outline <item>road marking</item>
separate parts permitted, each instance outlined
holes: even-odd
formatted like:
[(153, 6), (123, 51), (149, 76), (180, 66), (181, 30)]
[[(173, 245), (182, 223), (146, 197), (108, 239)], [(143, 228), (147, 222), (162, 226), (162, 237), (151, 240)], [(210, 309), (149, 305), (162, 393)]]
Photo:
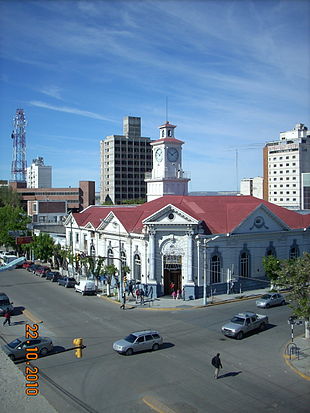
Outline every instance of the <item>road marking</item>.
[(159, 413), (177, 413), (162, 402), (158, 400), (151, 396), (146, 396), (142, 399), (144, 403), (150, 407), (150, 408)]
[(43, 321), (36, 318), (32, 313), (27, 310), (23, 310), (23, 314), (34, 323), (39, 324), (39, 323), (43, 323)]

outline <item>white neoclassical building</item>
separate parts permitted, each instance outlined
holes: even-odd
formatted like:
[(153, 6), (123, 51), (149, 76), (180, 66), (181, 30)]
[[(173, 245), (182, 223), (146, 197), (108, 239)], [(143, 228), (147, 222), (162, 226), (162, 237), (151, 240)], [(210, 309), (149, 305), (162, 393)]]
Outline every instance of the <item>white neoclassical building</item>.
[[(65, 223), (67, 244), (76, 253), (105, 257), (107, 265), (113, 263), (117, 266), (125, 263), (131, 270), (127, 278), (146, 284), (152, 289), (153, 297), (172, 293), (169, 286), (172, 281), (176, 288), (184, 292), (185, 299), (198, 298), (205, 294), (219, 294), (229, 292), (233, 285), (235, 292), (267, 286), (262, 263), (263, 256), (272, 254), (281, 259), (300, 256), (305, 251), (310, 252), (310, 215), (303, 215), (251, 196), (186, 196), (188, 179), (183, 177), (181, 159), (181, 141), (174, 142), (174, 126), (167, 123), (160, 128), (161, 138), (153, 144), (153, 155), (155, 160), (151, 177), (147, 181), (152, 201), (136, 206), (90, 206), (81, 212), (69, 215)], [(177, 195), (171, 194), (172, 188), (176, 188)]]

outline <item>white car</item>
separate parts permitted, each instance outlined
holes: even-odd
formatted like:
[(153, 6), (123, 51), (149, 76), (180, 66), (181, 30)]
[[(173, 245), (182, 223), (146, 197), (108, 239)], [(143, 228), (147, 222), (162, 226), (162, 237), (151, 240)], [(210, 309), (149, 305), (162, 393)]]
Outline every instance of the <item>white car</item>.
[(91, 294), (96, 294), (97, 292), (97, 288), (95, 282), (91, 280), (82, 280), (77, 284), (75, 286), (75, 291), (78, 292), (82, 293), (82, 295)]
[(284, 296), (278, 293), (269, 293), (264, 295), (256, 301), (256, 306), (262, 308), (268, 308), (274, 306), (281, 305), (285, 305), (286, 303)]

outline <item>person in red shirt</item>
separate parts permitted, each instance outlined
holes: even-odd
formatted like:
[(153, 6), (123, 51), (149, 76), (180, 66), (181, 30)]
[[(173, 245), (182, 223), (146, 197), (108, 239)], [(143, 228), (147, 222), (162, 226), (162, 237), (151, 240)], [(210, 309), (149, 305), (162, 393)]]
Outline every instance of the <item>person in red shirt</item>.
[(11, 325), (11, 315), (9, 310), (6, 310), (5, 314), (4, 315), (5, 321), (4, 319), (3, 326), (7, 323), (8, 323), (10, 327)]

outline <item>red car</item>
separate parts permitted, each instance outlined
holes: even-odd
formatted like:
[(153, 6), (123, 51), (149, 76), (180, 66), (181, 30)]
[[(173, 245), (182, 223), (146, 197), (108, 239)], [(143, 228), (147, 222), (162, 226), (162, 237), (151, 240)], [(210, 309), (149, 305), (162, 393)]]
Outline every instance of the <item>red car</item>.
[(51, 271), (49, 267), (45, 266), (40, 266), (35, 270), (35, 274), (41, 277), (45, 277), (47, 272)]
[(34, 263), (31, 261), (26, 261), (22, 264), (22, 268), (26, 269), (31, 265)]

